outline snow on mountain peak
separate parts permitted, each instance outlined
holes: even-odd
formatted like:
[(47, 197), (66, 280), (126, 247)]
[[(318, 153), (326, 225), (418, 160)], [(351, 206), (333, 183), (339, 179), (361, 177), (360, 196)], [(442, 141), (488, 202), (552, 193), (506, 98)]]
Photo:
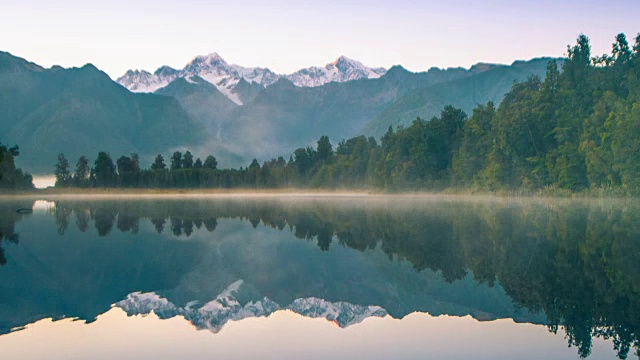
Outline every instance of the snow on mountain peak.
[(342, 55), (332, 62), (327, 64), (323, 67), (318, 67), (314, 66), (300, 70), (290, 75), (285, 76), (297, 86), (304, 87), (311, 87), (320, 86), (330, 82), (344, 82), (366, 78), (371, 79), (380, 77), (387, 71), (383, 68), (370, 68), (357, 61)]
[(129, 70), (121, 77), (116, 80), (119, 83), (128, 89), (133, 92), (153, 92), (158, 89), (167, 85), (175, 79), (175, 75), (165, 74), (159, 75), (160, 68), (156, 73), (152, 74), (144, 70)]
[(345, 69), (349, 68), (350, 67), (357, 67), (364, 68), (365, 66), (360, 62), (346, 57), (346, 56), (342, 55), (336, 59), (332, 64), (333, 65), (338, 68)]
[(166, 66), (162, 66), (155, 71), (154, 74), (160, 76), (164, 76), (168, 77), (169, 76), (173, 76), (177, 75), (179, 71), (175, 69), (165, 65)]
[(216, 51), (209, 54), (196, 56), (180, 71), (167, 66), (162, 66), (152, 74), (145, 71), (128, 71), (116, 81), (133, 92), (153, 92), (160, 88), (165, 86), (177, 78), (184, 78), (188, 81), (193, 76), (197, 76), (212, 84), (222, 93), (237, 104), (242, 106), (242, 102), (234, 88), (242, 78), (249, 83), (257, 83), (265, 87), (271, 85), (281, 77), (265, 68), (247, 68), (237, 65), (229, 65)]
[(177, 78), (189, 78), (195, 75), (212, 84), (226, 96), (237, 104), (242, 106), (242, 102), (234, 88), (242, 78), (249, 83), (256, 83), (266, 87), (273, 84), (283, 77), (300, 87), (313, 87), (323, 85), (330, 82), (343, 82), (366, 78), (378, 78), (386, 73), (385, 68), (370, 68), (355, 60), (342, 56), (338, 57), (334, 62), (327, 64), (323, 67), (312, 66), (284, 76), (276, 74), (267, 68), (253, 67), (246, 67), (227, 63), (216, 51), (207, 55), (199, 55), (194, 58), (180, 71), (167, 66), (160, 67), (152, 74), (146, 71), (132, 70), (128, 71), (116, 81), (133, 92), (153, 92), (167, 85)]
[(218, 53), (214, 52), (207, 55), (203, 55), (197, 56), (190, 62), (189, 62), (185, 68), (185, 70), (190, 69), (197, 69), (201, 67), (210, 68), (215, 68), (226, 69), (228, 66), (228, 64)]

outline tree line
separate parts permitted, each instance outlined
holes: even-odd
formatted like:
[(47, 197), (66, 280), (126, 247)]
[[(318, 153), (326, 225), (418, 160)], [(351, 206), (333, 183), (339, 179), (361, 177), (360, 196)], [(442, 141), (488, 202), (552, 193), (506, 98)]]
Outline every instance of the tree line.
[(574, 191), (601, 188), (616, 189), (629, 194), (640, 193), (640, 34), (636, 37), (634, 47), (630, 46), (624, 34), (618, 34), (613, 44), (611, 55), (592, 56), (589, 40), (585, 35), (579, 36), (575, 45), (568, 47), (568, 58), (561, 63), (549, 61), (544, 79), (532, 75), (527, 81), (515, 84), (498, 107), (491, 102), (478, 105), (469, 116), (453, 106), (446, 106), (439, 116), (428, 121), (418, 118), (408, 127), (389, 128), (379, 141), (372, 137), (359, 136), (339, 142), (335, 148), (326, 136), (320, 137), (316, 147), (297, 148), (287, 161), (282, 156), (260, 164), (255, 158), (245, 169), (218, 169), (213, 155), (203, 162), (189, 153), (174, 152), (168, 168), (160, 154), (148, 169), (141, 169), (137, 155), (123, 156), (114, 163), (107, 153), (99, 153), (93, 168), (89, 169), (86, 158), (80, 157), (75, 174), (71, 174), (64, 155), (59, 156), (56, 172), (58, 186), (130, 187), (275, 188), (297, 187), (306, 188), (361, 188), (391, 190), (434, 190), (452, 187), (475, 188), (488, 190), (553, 188)]

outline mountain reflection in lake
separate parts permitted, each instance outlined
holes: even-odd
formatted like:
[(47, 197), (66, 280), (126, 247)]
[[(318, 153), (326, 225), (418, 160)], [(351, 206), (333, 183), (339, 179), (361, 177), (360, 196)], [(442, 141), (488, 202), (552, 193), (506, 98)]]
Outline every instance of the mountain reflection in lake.
[[(327, 319), (342, 328), (366, 328), (368, 319), (389, 318), (402, 319), (415, 312), (454, 316), (470, 316), (479, 321), (513, 318), (512, 331), (530, 326), (560, 333), (574, 349), (568, 358), (594, 356), (638, 356), (640, 327), (640, 207), (630, 202), (605, 202), (461, 200), (399, 197), (349, 198), (245, 198), (100, 200), (63, 198), (29, 215), (15, 212), (25, 201), (0, 200), (0, 335), (1, 349), (12, 347), (9, 336), (31, 331), (31, 324), (43, 319), (76, 318), (92, 322), (117, 307), (130, 316), (152, 314), (160, 319), (185, 319), (197, 328), (223, 334), (229, 322), (290, 312), (307, 318)], [(523, 347), (512, 347), (502, 358), (523, 358)], [(594, 339), (612, 349), (605, 352), (593, 348)], [(450, 344), (441, 344), (456, 359), (454, 338)], [(552, 344), (531, 336), (538, 349)], [(472, 325), (460, 323), (460, 332)], [(472, 356), (483, 358), (482, 348)], [(568, 357), (566, 352), (548, 356)]]

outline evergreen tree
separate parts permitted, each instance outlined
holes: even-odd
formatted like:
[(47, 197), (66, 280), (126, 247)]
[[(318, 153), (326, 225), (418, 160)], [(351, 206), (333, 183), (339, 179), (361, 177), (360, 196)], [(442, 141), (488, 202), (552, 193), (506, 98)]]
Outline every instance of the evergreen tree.
[(71, 173), (69, 169), (70, 166), (68, 161), (63, 153), (59, 153), (57, 158), (57, 162), (55, 166), (54, 175), (55, 173), (56, 181), (55, 186), (66, 186), (70, 185), (72, 177)]
[(16, 167), (15, 163), (15, 159), (19, 154), (19, 148), (17, 145), (10, 148), (0, 143), (0, 189), (29, 189), (33, 188), (32, 176), (29, 174)]
[(108, 187), (116, 185), (116, 168), (114, 164), (112, 159), (108, 153), (104, 152), (99, 152), (97, 157), (95, 161), (93, 170), (95, 178), (95, 185), (99, 187)]
[(322, 136), (317, 143), (317, 151), (316, 149), (317, 160), (324, 163), (328, 162), (332, 159), (333, 155), (333, 151), (332, 146), (327, 136)]
[(182, 168), (182, 153), (178, 151), (175, 151), (172, 156), (171, 158), (171, 162), (170, 169), (173, 170), (177, 170)]
[(193, 156), (191, 152), (187, 150), (183, 157), (182, 162), (182, 168), (185, 169), (189, 169), (193, 168)]
[(89, 178), (90, 172), (89, 161), (86, 156), (83, 155), (79, 157), (77, 162), (74, 177), (74, 181), (77, 186), (83, 187), (89, 185)]
[(151, 166), (151, 169), (154, 170), (162, 170), (166, 169), (166, 164), (164, 163), (164, 159), (162, 155), (160, 154), (158, 154), (155, 159)]
[(217, 161), (215, 157), (211, 155), (209, 155), (205, 160), (203, 166), (206, 169), (214, 170), (217, 169), (217, 165), (218, 165)]

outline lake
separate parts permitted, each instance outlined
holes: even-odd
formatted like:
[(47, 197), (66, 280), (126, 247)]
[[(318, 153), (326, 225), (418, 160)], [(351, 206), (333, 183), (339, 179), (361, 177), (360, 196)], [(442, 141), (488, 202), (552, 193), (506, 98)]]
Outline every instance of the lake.
[(221, 358), (316, 359), (325, 358), (412, 359), (599, 359), (638, 358), (640, 331), (640, 207), (636, 200), (565, 200), (411, 195), (397, 196), (333, 195), (216, 196), (191, 194), (172, 196), (109, 197), (91, 196), (6, 197), (0, 200), (0, 352), (1, 359), (104, 359)]

